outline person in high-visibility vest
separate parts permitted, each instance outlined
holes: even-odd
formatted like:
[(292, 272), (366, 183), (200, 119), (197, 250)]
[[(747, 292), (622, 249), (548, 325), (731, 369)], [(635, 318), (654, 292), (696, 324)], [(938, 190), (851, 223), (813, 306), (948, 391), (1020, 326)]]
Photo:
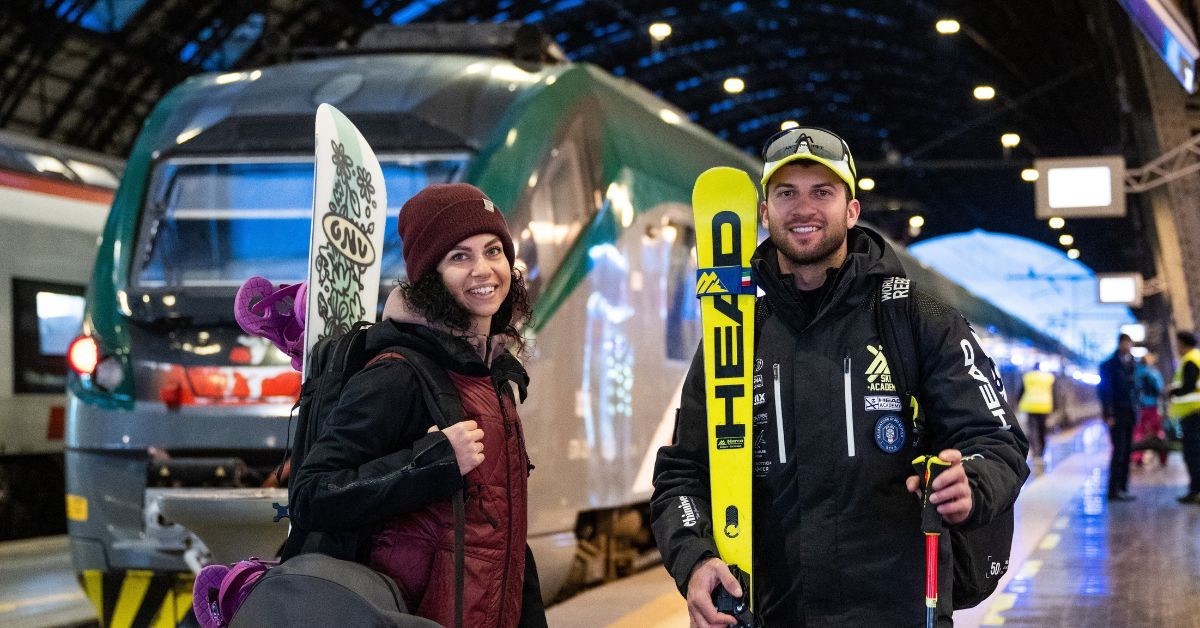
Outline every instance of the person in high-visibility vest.
[(1176, 333), (1180, 362), (1172, 383), (1168, 412), (1170, 417), (1179, 420), (1182, 430), (1183, 457), (1189, 474), (1189, 486), (1186, 494), (1178, 498), (1179, 503), (1200, 504), (1200, 352), (1197, 348), (1197, 338), (1192, 332), (1182, 331)]
[(1054, 389), (1055, 377), (1053, 373), (1041, 369), (1043, 364), (1037, 363), (1034, 369), (1024, 374), (1019, 399), (1018, 409), (1029, 417), (1032, 426), (1030, 442), (1030, 453), (1035, 458), (1041, 458), (1046, 444), (1046, 426), (1047, 418), (1054, 410)]

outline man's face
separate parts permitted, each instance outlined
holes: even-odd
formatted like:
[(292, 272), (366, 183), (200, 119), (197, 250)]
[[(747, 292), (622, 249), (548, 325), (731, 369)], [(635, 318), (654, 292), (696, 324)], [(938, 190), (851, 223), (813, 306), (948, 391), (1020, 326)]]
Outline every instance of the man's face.
[(1122, 355), (1130, 353), (1133, 345), (1133, 341), (1126, 339), (1120, 339), (1118, 346), (1118, 350)]
[(860, 213), (860, 203), (856, 200), (848, 200), (846, 185), (833, 171), (821, 164), (809, 161), (798, 161), (784, 166), (774, 173), (768, 183), (766, 200), (760, 205), (760, 215), (763, 225), (768, 228), (770, 238), (782, 255), (781, 270), (789, 273), (788, 265), (801, 266), (839, 262), (838, 257), (843, 254), (848, 230), (856, 224)]

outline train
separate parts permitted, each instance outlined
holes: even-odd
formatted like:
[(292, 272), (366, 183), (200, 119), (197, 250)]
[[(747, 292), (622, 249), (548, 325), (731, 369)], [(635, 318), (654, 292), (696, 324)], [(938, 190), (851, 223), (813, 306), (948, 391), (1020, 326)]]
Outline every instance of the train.
[[(529, 336), (532, 393), (521, 409), (531, 459), (529, 532), (546, 600), (638, 570), (655, 556), (647, 519), (654, 455), (670, 439), (682, 382), (700, 337), (690, 192), (698, 173), (718, 164), (756, 172), (758, 161), (693, 123), (687, 114), (635, 84), (592, 65), (567, 61), (545, 37), (534, 47), (504, 44), (482, 51), (481, 43), (514, 41), (510, 25), (376, 27), (351, 50), (259, 68), (193, 76), (165, 95), (149, 116), (127, 160), (100, 242), (79, 341), (96, 355), (91, 369), (74, 369), (69, 380), (66, 479), (69, 544), (79, 578), (105, 625), (166, 625), (188, 619), (192, 574), (199, 563), (221, 556), (211, 536), (179, 522), (168, 505), (195, 499), (213, 506), (248, 492), (272, 544), (286, 531), (270, 519), (271, 473), (282, 457), (299, 380), (283, 354), (238, 329), (232, 314), (237, 287), (254, 274), (285, 284), (304, 279), (311, 211), (314, 110), (322, 101), (336, 106), (356, 124), (382, 163), (389, 204), (380, 295), (384, 297), (404, 274), (395, 220), (402, 202), (429, 183), (467, 181), (486, 191), (505, 214), (535, 305)], [(975, 320), (990, 342), (1018, 342), (1060, 354), (1062, 345), (901, 255), (917, 279)], [(416, 39), (420, 51), (402, 49)]]
[(63, 477), (63, 457), (66, 414), (67, 351), (80, 326), (98, 238), (123, 167), (123, 160), (9, 131), (0, 131), (0, 232), (4, 241), (0, 249), (0, 540), (65, 532)]

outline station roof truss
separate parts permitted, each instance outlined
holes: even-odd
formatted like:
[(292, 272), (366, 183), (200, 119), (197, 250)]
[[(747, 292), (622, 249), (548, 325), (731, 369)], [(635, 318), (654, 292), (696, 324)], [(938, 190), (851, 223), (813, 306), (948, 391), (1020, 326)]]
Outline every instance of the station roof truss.
[[(1133, 151), (1129, 102), (1140, 78), (1128, 76), (1127, 52), (1134, 33), (1118, 5), (1087, 0), (702, 0), (676, 3), (642, 0), (355, 0), (231, 0), (211, 3), (186, 0), (27, 0), (0, 8), (0, 127), (121, 157), (127, 154), (145, 116), (167, 90), (195, 73), (249, 69), (277, 61), (296, 51), (351, 46), (370, 28), (380, 23), (520, 21), (539, 25), (572, 60), (589, 62), (644, 86), (720, 137), (752, 154), (787, 120), (834, 129), (850, 143), (863, 175), (876, 179), (876, 190), (863, 198), (866, 211), (924, 212), (930, 235), (974, 228), (1014, 231), (1050, 242), (1057, 235), (1033, 219), (1031, 186), (1018, 175), (1036, 157), (1124, 153)], [(951, 37), (938, 34), (933, 24), (944, 17), (959, 20), (962, 30)], [(647, 30), (656, 21), (671, 24), (672, 34), (659, 43)], [(993, 101), (976, 101), (971, 90), (982, 83), (996, 88)], [(734, 95), (723, 90), (724, 79), (735, 76), (744, 80), (745, 89)], [(1008, 131), (1022, 136), (1017, 148), (1003, 149), (998, 138)]]

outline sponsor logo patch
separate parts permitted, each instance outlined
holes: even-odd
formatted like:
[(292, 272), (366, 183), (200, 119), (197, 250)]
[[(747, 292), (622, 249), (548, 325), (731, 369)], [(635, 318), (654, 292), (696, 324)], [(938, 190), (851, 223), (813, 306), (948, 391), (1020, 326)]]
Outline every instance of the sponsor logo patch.
[(886, 301), (908, 297), (910, 286), (910, 280), (906, 278), (896, 277), (889, 277), (883, 281), (881, 289), (882, 296), (882, 300)]
[(874, 428), (874, 439), (878, 447), (886, 453), (892, 454), (897, 452), (903, 447), (906, 437), (906, 433), (903, 420), (897, 414), (887, 414), (878, 419)]
[(897, 412), (902, 409), (901, 401), (899, 397), (891, 396), (864, 396), (864, 411), (882, 411)]

